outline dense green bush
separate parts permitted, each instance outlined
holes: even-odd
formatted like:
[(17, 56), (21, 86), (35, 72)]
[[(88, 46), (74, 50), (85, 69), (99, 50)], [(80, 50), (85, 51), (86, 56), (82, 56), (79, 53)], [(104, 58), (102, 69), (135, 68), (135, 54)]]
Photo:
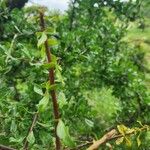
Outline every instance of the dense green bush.
[[(133, 59), (137, 54), (138, 50), (131, 47), (123, 40), (129, 22), (138, 18), (138, 13), (139, 3), (114, 1), (100, 2), (95, 0), (81, 1), (75, 0), (70, 6), (69, 10), (66, 14), (62, 15), (56, 12), (47, 12), (46, 20), (47, 30), (42, 34), (40, 30), (39, 15), (35, 16), (37, 12), (37, 8), (19, 10), (15, 9), (10, 13), (5, 6), (1, 7), (0, 14), (0, 30), (2, 31), (0, 45), (0, 113), (0, 143), (11, 146), (17, 149), (23, 147), (23, 142), (28, 133), (34, 114), (42, 107), (44, 111), (40, 112), (33, 134), (29, 137), (30, 149), (53, 149), (54, 143), (54, 122), (52, 118), (52, 104), (49, 100), (46, 106), (40, 103), (42, 98), (48, 99), (46, 84), (48, 80), (48, 73), (46, 65), (46, 59), (42, 45), (45, 38), (45, 33), (54, 42), (58, 41), (58, 46), (51, 46), (54, 60), (58, 62), (55, 67), (58, 101), (62, 119), (69, 128), (77, 143), (81, 143), (82, 140), (87, 140), (101, 136), (109, 127), (115, 127), (117, 124), (124, 123), (130, 126), (135, 124), (138, 119), (145, 123), (149, 122), (149, 108), (150, 98), (144, 83), (144, 75), (139, 68)], [(145, 142), (144, 148), (149, 148), (149, 145)], [(37, 42), (40, 48), (37, 48)]]

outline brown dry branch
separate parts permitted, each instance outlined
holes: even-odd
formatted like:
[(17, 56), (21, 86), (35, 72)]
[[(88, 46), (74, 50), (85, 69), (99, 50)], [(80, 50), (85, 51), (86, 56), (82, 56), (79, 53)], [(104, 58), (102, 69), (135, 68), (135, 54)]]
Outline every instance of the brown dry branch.
[[(126, 135), (121, 134), (115, 129), (112, 130), (104, 135), (102, 138), (97, 141), (93, 142), (93, 144), (86, 150), (97, 150), (99, 147), (107, 142), (111, 141), (112, 140), (120, 138), (124, 136), (129, 135), (135, 134), (135, 130), (130, 130), (132, 131), (124, 134)], [(149, 126), (146, 125), (144, 126), (143, 127), (138, 129), (140, 131), (149, 130)]]
[(117, 130), (114, 129), (104, 135), (100, 140), (93, 142), (93, 144), (86, 150), (96, 150), (100, 147), (99, 146), (105, 143), (113, 138), (118, 134)]
[[(112, 146), (107, 142), (113, 141), (111, 140), (116, 140), (124, 136), (130, 135), (134, 134), (139, 131), (139, 132), (142, 131), (146, 131), (150, 129), (149, 126), (146, 125), (140, 128), (135, 128), (134, 130), (134, 127), (132, 131), (132, 129), (128, 132), (124, 134), (125, 135), (119, 133), (116, 129), (113, 129), (105, 134), (102, 138), (96, 141), (90, 142), (92, 141), (88, 142), (87, 142), (83, 144), (79, 145), (75, 148), (71, 149), (64, 149), (67, 150), (80, 150), (86, 147), (88, 147), (87, 150), (98, 150), (99, 147), (104, 144), (107, 144), (107, 147), (108, 145), (111, 150), (112, 148)], [(90, 145), (92, 146), (89, 146)]]

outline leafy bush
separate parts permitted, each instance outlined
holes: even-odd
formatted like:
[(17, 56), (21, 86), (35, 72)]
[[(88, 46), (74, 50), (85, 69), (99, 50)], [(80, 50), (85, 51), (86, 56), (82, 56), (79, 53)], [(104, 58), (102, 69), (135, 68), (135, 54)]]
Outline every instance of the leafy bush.
[[(52, 89), (57, 91), (59, 105), (62, 120), (59, 123), (58, 135), (62, 140), (64, 145), (70, 146), (73, 140), (69, 134), (73, 135), (79, 145), (82, 141), (89, 140), (100, 137), (106, 129), (112, 125), (115, 126), (120, 122), (131, 125), (135, 124), (138, 119), (144, 122), (149, 122), (149, 105), (150, 101), (148, 93), (144, 83), (144, 76), (138, 66), (133, 59), (137, 51), (132, 48), (122, 39), (125, 35), (128, 23), (138, 17), (137, 11), (139, 7), (139, 3), (112, 1), (107, 1), (106, 5), (103, 1), (80, 1), (76, 0), (70, 6), (67, 14), (62, 15), (56, 12), (50, 14), (46, 9), (47, 13), (44, 19), (48, 28), (41, 32), (39, 21), (39, 16), (35, 16), (39, 8), (33, 6), (31, 9), (19, 10), (15, 9), (10, 14), (7, 8), (3, 5), (0, 15), (1, 24), (0, 29), (2, 33), (0, 36), (0, 81), (1, 85), (0, 90), (0, 143), (11, 146), (18, 149), (22, 148), (26, 138), (30, 149), (54, 149), (54, 139), (55, 133), (53, 115), (52, 104), (49, 93)], [(52, 50), (52, 63), (47, 63), (46, 59), (44, 43), (46, 40)], [(56, 85), (49, 85), (48, 80), (49, 69), (55, 69), (56, 79)], [(33, 130), (28, 135), (28, 130), (32, 123), (32, 119), (38, 112), (38, 118)], [(144, 145), (143, 147), (149, 147)]]

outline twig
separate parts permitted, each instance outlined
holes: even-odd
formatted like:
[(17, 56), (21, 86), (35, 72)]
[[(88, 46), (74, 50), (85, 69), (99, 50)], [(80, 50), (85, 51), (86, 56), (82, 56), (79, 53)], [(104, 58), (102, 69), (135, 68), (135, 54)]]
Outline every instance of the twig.
[[(56, 96), (56, 92), (55, 90), (51, 90), (50, 92), (52, 99), (54, 113), (55, 123), (55, 134), (56, 142), (55, 140), (56, 144), (56, 150), (60, 150), (61, 148), (61, 143), (59, 137), (57, 135), (57, 128), (59, 116), (59, 110)], [(45, 49), (47, 57), (48, 63), (51, 63), (52, 61), (51, 57), (51, 53), (50, 49), (48, 45), (48, 40), (46, 40), (44, 44), (45, 44)], [(51, 68), (49, 71), (49, 79), (50, 85), (54, 85), (55, 83), (54, 72), (54, 68)], [(40, 12), (40, 20), (41, 30), (44, 31), (45, 29), (44, 13), (42, 12)]]
[(88, 146), (94, 143), (92, 142), (94, 141), (89, 141), (87, 142), (82, 144), (77, 146), (77, 147), (69, 149), (71, 148), (69, 148), (63, 149), (66, 150), (79, 150), (83, 149), (83, 148)]
[(100, 140), (94, 142), (87, 150), (97, 150), (99, 146), (103, 144), (104, 143), (105, 143), (109, 140), (113, 138), (114, 138), (114, 137), (118, 132), (114, 129), (104, 135)]
[(0, 145), (0, 150), (17, 150), (3, 145)]
[(24, 144), (24, 148), (22, 149), (27, 150), (28, 150), (28, 140), (27, 139), (29, 134), (32, 132), (35, 125), (38, 117), (38, 113), (36, 112), (33, 119), (32, 123), (27, 136), (26, 136)]

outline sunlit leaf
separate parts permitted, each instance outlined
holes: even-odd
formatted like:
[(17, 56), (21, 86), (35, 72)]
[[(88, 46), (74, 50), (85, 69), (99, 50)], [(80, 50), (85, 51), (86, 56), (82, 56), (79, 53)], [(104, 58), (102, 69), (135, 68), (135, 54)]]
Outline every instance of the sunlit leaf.
[(59, 120), (59, 122), (57, 128), (57, 134), (62, 141), (63, 141), (64, 145), (65, 145), (72, 148), (76, 145), (75, 144), (71, 136), (70, 136), (68, 127), (65, 126), (62, 120)]
[(40, 112), (41, 112), (45, 111), (48, 105), (49, 101), (49, 94), (46, 90), (46, 93), (45, 93), (43, 98), (41, 100), (37, 106), (38, 106), (39, 113)]
[(67, 102), (65, 94), (63, 92), (59, 92), (58, 97), (59, 107), (62, 108), (63, 108), (63, 106), (67, 104)]
[(35, 85), (34, 88), (34, 90), (37, 94), (42, 95), (43, 95), (43, 92), (41, 88), (37, 85)]
[(35, 140), (35, 139), (33, 131), (31, 131), (28, 136), (27, 139), (30, 144), (34, 144)]
[(85, 119), (86, 124), (90, 127), (93, 127), (94, 125), (94, 124), (91, 120), (87, 119)]
[(57, 57), (55, 55), (51, 55), (52, 62), (57, 64)]
[(124, 137), (120, 137), (122, 138), (118, 138), (116, 141), (116, 144), (119, 145), (124, 141)]
[(36, 32), (36, 35), (38, 39), (41, 37), (43, 32)]
[(121, 133), (122, 135), (126, 135), (125, 134), (128, 129), (125, 125), (118, 125), (117, 128), (120, 134)]
[(51, 34), (56, 32), (55, 28), (49, 27), (45, 30), (46, 33), (51, 35)]
[(131, 147), (132, 143), (131, 140), (126, 137), (125, 136), (125, 141), (127, 146), (130, 147)]
[(64, 79), (61, 73), (62, 68), (58, 65), (57, 64), (55, 69), (56, 73), (56, 78), (57, 82), (58, 82), (62, 83), (63, 87), (65, 84)]
[(45, 83), (44, 82), (43, 87), (44, 87), (49, 91), (56, 90), (58, 85), (56, 83), (52, 85), (51, 85), (49, 81)]
[(56, 64), (53, 62), (45, 64), (43, 64), (43, 66), (46, 70), (47, 69), (55, 68)]
[(9, 142), (14, 143), (22, 143), (24, 139), (23, 137), (18, 138), (20, 137), (17, 138), (11, 137), (9, 138)]
[(140, 122), (142, 121), (137, 121), (142, 127), (144, 125)]
[(37, 44), (39, 48), (43, 43), (44, 45), (44, 43), (47, 39), (47, 35), (43, 32), (41, 37), (40, 38), (39, 40), (38, 38), (38, 44)]
[(43, 45), (42, 45), (40, 53), (43, 60), (46, 58), (45, 46)]
[(55, 46), (59, 43), (58, 42), (56, 39), (52, 38), (47, 40), (49, 41), (48, 42), (49, 46)]
[(137, 138), (136, 138), (138, 146), (138, 148), (141, 144), (140, 135), (142, 134), (139, 134)]

